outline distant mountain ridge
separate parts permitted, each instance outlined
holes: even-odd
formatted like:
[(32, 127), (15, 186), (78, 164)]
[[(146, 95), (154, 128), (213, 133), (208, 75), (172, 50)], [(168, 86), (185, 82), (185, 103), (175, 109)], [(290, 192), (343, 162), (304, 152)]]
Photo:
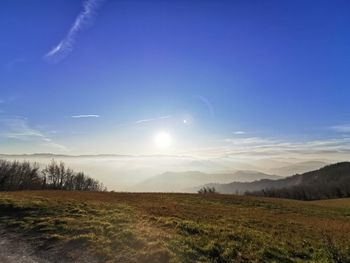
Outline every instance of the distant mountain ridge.
[(323, 167), (328, 164), (328, 163), (320, 161), (305, 161), (307, 162), (302, 162), (291, 164), (289, 164), (282, 166), (270, 169), (269, 168), (269, 173), (276, 174), (283, 176), (290, 176), (292, 175), (305, 173), (314, 170), (316, 170)]
[(24, 157), (29, 157), (48, 158), (76, 158), (83, 157), (81, 158), (96, 157), (131, 157), (131, 155), (113, 154), (94, 154), (88, 155), (90, 154), (80, 155), (73, 155), (63, 154), (43, 153), (34, 153), (32, 154), (0, 154), (0, 158), (5, 158)]
[(233, 181), (250, 182), (264, 178), (273, 179), (277, 179), (282, 178), (275, 175), (271, 175), (259, 172), (253, 171), (238, 171), (231, 173), (210, 174), (197, 171), (188, 171), (186, 172), (166, 172), (159, 175), (154, 176), (144, 181), (133, 186), (128, 189), (130, 191), (160, 192), (187, 192), (186, 188), (187, 189), (202, 184), (206, 184), (214, 182), (221, 183), (227, 183)]
[[(288, 177), (276, 180), (265, 179), (252, 182), (234, 182), (226, 184), (207, 184), (204, 186), (214, 187), (219, 193), (228, 194), (242, 194), (249, 192), (253, 195), (267, 196), (289, 198), (308, 200), (346, 197), (350, 197), (350, 162), (335, 163), (337, 164), (328, 165), (320, 169), (302, 174), (298, 174)], [(191, 189), (192, 193), (198, 190), (203, 186), (200, 186), (195, 188)]]

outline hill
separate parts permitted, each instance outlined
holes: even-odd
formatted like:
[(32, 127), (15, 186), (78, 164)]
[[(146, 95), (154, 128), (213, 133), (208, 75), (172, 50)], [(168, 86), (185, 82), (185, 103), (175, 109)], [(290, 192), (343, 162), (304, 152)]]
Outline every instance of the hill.
[[(23, 244), (24, 240), (31, 248), (32, 256), (47, 259), (39, 262), (197, 262), (350, 262), (349, 243), (350, 222), (348, 218), (350, 213), (350, 199), (328, 202), (311, 202), (244, 196), (221, 195), (130, 193), (80, 192), (54, 191), (24, 191), (20, 192), (0, 192), (0, 228), (6, 232), (8, 238), (16, 237), (11, 244)], [(21, 243), (16, 242), (20, 237)]]
[(268, 179), (264, 179), (251, 182), (234, 182), (225, 184), (221, 184), (211, 183), (195, 187), (188, 189), (188, 191), (194, 193), (203, 187), (215, 187), (216, 191), (222, 194), (236, 194), (241, 195), (247, 193), (245, 192), (250, 192), (257, 191), (265, 189), (272, 188), (276, 189), (294, 185), (297, 185), (299, 182), (297, 177), (289, 177), (281, 179), (274, 180)]
[(343, 162), (323, 167), (318, 170), (309, 172), (301, 175), (296, 175), (286, 179), (288, 183), (281, 187), (277, 187), (272, 184), (272, 185), (263, 190), (251, 192), (254, 195), (259, 195), (272, 197), (289, 198), (307, 200), (327, 199), (334, 198), (350, 197), (350, 162)]
[[(276, 180), (264, 179), (248, 183), (234, 182), (227, 184), (208, 184), (205, 186), (215, 187), (216, 190), (221, 193), (232, 194), (243, 194), (246, 192), (250, 192), (250, 194), (288, 198), (308, 200), (334, 198), (346, 197), (350, 196), (350, 162), (336, 163), (338, 164), (329, 165), (317, 170)], [(201, 186), (193, 188), (192, 191), (200, 190)]]
[(128, 189), (129, 191), (144, 192), (185, 192), (190, 188), (194, 187), (201, 184), (205, 184), (214, 182), (221, 183), (226, 183), (234, 181), (243, 182), (250, 182), (261, 179), (266, 178), (271, 179), (275, 179), (282, 178), (278, 176), (266, 174), (254, 171), (238, 171), (233, 173), (213, 174), (206, 173), (195, 171), (188, 171), (186, 172), (166, 172), (159, 175), (154, 176), (140, 183), (139, 183)]

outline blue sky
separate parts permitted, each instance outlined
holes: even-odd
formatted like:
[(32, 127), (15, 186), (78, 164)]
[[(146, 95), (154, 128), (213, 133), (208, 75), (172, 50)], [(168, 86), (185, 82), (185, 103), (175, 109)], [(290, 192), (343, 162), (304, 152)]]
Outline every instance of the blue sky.
[[(232, 154), (236, 156), (243, 151), (254, 152), (262, 147), (270, 153), (282, 148), (289, 153), (295, 150), (299, 154), (321, 153), (348, 153), (350, 126), (350, 48), (350, 3), (346, 1), (115, 1), (108, 0), (68, 1), (26, 1), (4, 0), (0, 12), (0, 33), (2, 37), (0, 44), (0, 146), (3, 153), (61, 152), (68, 154), (105, 153), (149, 154), (158, 153), (210, 153), (221, 155)], [(171, 136), (172, 144), (164, 149), (155, 148), (154, 139), (161, 131)]]

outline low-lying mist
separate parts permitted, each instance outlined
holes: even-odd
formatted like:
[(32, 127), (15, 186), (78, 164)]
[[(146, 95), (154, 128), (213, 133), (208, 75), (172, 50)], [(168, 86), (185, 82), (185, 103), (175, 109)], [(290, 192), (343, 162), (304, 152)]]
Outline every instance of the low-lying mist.
[[(215, 183), (228, 183), (232, 181), (230, 175), (238, 171), (247, 171), (262, 172), (271, 175), (286, 176), (319, 168), (323, 166), (326, 162), (316, 161), (298, 162), (295, 160), (291, 161), (285, 160), (274, 160), (236, 161), (231, 158), (199, 158), (184, 156), (121, 156), (115, 155), (77, 156), (69, 156), (45, 154), (38, 155), (0, 155), (0, 159), (15, 160), (25, 160), (35, 162), (42, 166), (47, 165), (53, 158), (57, 161), (63, 161), (67, 166), (72, 168), (77, 171), (81, 171), (102, 182), (109, 190), (122, 191), (184, 191), (188, 188), (212, 182)], [(173, 172), (162, 175), (162, 183), (155, 182), (149, 180), (167, 172)], [(166, 176), (175, 176), (181, 172), (181, 176), (171, 178), (167, 184), (166, 180)], [(255, 177), (250, 176), (247, 180), (241, 177), (240, 181), (252, 181)], [(195, 170), (202, 173), (194, 173)], [(184, 173), (189, 171), (193, 173)]]

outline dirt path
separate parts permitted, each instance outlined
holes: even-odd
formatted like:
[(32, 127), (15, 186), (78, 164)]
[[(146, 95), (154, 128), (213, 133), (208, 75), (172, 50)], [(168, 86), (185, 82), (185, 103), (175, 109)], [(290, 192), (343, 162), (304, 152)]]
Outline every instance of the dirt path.
[(10, 231), (0, 227), (0, 263), (96, 263), (99, 261), (86, 250), (82, 251), (80, 245), (72, 243), (66, 244), (58, 244), (60, 243), (51, 244), (45, 243), (45, 239), (35, 238), (32, 236), (28, 236)]
[(0, 262), (3, 263), (48, 263), (49, 261), (40, 258), (34, 255), (35, 251), (31, 245), (23, 240), (20, 236), (14, 233), (9, 233), (0, 228)]

